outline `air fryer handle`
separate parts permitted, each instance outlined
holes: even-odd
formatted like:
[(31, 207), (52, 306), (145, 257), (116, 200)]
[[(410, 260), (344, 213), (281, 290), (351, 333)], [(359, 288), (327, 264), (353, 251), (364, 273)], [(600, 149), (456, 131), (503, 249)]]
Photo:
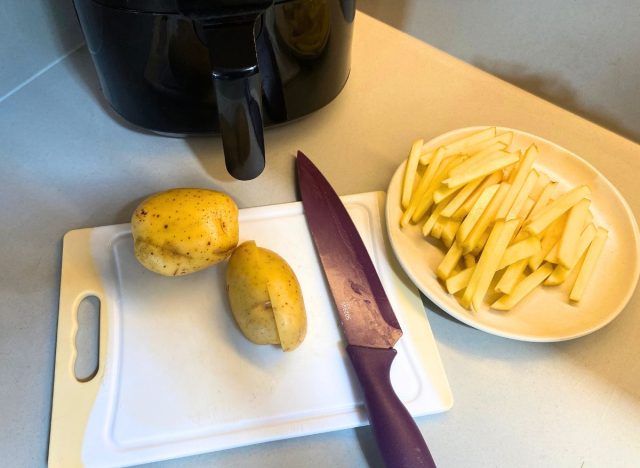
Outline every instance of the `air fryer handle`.
[(209, 52), (211, 61), (213, 83), (215, 90), (226, 165), (227, 169), (231, 175), (238, 179), (247, 180), (257, 177), (265, 168), (265, 156), (262, 113), (262, 91), (257, 59), (254, 32), (254, 25), (258, 15), (249, 15), (231, 20), (202, 25)]

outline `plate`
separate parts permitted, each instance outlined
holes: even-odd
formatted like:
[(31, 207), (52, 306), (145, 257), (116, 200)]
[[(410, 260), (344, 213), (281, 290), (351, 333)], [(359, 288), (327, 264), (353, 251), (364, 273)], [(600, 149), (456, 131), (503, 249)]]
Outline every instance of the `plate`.
[[(611, 322), (623, 309), (630, 299), (638, 281), (640, 270), (640, 237), (636, 221), (630, 208), (617, 189), (595, 168), (575, 154), (560, 146), (543, 138), (519, 130), (503, 127), (496, 127), (499, 132), (512, 131), (514, 135), (512, 148), (525, 148), (534, 142), (540, 151), (534, 167), (541, 169), (559, 183), (561, 191), (580, 184), (587, 184), (592, 190), (592, 210), (596, 224), (609, 230), (609, 236), (587, 291), (579, 303), (570, 303), (568, 299), (568, 287), (564, 285), (538, 288), (509, 312), (491, 310), (487, 307), (476, 312), (466, 310), (446, 291), (436, 278), (435, 271), (444, 255), (440, 249), (425, 240), (418, 225), (410, 225), (401, 230), (398, 221), (401, 215), (400, 195), (405, 162), (401, 164), (392, 178), (387, 192), (386, 223), (392, 248), (404, 270), (418, 288), (442, 310), (464, 323), (489, 333), (517, 340), (547, 342), (574, 339), (596, 331)], [(486, 127), (470, 127), (451, 131), (428, 142), (428, 147), (432, 149)]]

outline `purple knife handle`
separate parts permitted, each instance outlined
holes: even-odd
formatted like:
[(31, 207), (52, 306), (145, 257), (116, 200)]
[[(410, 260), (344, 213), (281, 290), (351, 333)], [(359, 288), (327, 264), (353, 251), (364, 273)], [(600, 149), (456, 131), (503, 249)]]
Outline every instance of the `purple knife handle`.
[(422, 435), (413, 418), (396, 394), (391, 384), (390, 377), (391, 364), (397, 353), (394, 348), (371, 348), (352, 345), (348, 345), (346, 349), (364, 393), (365, 401), (372, 429), (383, 459), (387, 468), (407, 468), (436, 467)]

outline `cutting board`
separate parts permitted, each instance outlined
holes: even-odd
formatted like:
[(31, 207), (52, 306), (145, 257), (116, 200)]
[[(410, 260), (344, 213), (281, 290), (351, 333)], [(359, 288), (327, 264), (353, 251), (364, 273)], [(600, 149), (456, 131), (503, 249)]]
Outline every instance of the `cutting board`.
[[(64, 236), (55, 373), (49, 454), (50, 467), (92, 466), (96, 467), (127, 466), (262, 442), (360, 426), (368, 423), (360, 390), (350, 367), (337, 319), (299, 202), (239, 210), (240, 241), (251, 240), (284, 256), (299, 278), (308, 316), (308, 335), (300, 347), (287, 354), (275, 346), (257, 346), (244, 339), (230, 313), (224, 286), (225, 263), (184, 277), (162, 277), (143, 268), (133, 256), (133, 243), (129, 224), (70, 231)], [(342, 197), (343, 202), (356, 225), (373, 260), (404, 333), (395, 348), (399, 351), (391, 370), (391, 382), (413, 417), (445, 411), (452, 406), (452, 396), (420, 297), (396, 263), (383, 232), (384, 193), (376, 192)], [(75, 376), (77, 314), (79, 303), (90, 295), (100, 300), (98, 372), (89, 381), (78, 381)]]

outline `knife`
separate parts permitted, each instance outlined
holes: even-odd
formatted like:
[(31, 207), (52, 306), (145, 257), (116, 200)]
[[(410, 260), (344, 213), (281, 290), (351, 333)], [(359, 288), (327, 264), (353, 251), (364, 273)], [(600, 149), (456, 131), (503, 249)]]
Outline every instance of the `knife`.
[(385, 464), (389, 468), (415, 468), (436, 466), (421, 433), (412, 417), (393, 389), (390, 379), (391, 364), (397, 353), (393, 346), (401, 338), (402, 332), (375, 269), (362, 240), (339, 197), (322, 174), (304, 153), (298, 151), (296, 161), (298, 181), (305, 217), (337, 310), (342, 328), (347, 342), (346, 350), (363, 391), (366, 406), (375, 438)]

